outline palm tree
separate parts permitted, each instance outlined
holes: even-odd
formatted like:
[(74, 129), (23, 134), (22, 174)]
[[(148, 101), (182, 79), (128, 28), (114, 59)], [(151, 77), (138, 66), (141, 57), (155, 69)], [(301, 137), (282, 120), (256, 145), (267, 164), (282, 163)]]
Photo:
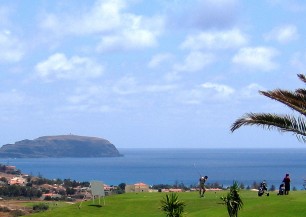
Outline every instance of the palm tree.
[[(265, 96), (284, 104), (295, 111), (299, 113), (299, 116), (285, 115), (280, 115), (269, 113), (248, 113), (234, 122), (231, 127), (231, 131), (233, 132), (242, 126), (250, 125), (254, 125), (261, 126), (266, 129), (276, 129), (282, 132), (290, 132), (297, 136), (297, 138), (302, 140), (306, 143), (306, 122), (305, 118), (306, 114), (306, 89), (301, 88), (294, 91), (290, 91), (279, 89), (274, 90), (270, 91), (259, 91), (259, 93)], [(306, 77), (302, 74), (298, 74), (299, 79), (305, 83), (306, 83)]]
[(185, 204), (183, 201), (179, 201), (178, 199), (178, 195), (174, 193), (171, 193), (169, 197), (168, 193), (161, 201), (161, 208), (165, 213), (167, 217), (182, 217), (184, 213), (184, 210)]
[(230, 187), (230, 191), (227, 195), (226, 197), (221, 197), (221, 200), (223, 200), (225, 205), (226, 205), (229, 216), (230, 217), (237, 217), (238, 215), (238, 211), (243, 207), (243, 203), (241, 197), (240, 199), (239, 190), (239, 186), (237, 182), (234, 182), (232, 186)]

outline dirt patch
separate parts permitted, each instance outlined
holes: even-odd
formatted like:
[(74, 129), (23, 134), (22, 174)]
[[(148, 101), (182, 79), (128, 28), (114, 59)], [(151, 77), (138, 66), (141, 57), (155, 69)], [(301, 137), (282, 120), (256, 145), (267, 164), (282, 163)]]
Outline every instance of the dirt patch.
[(30, 207), (25, 206), (25, 202), (26, 203), (30, 201), (14, 200), (1, 200), (0, 203), (0, 217), (7, 217), (16, 216), (16, 214), (22, 214), (24, 215), (29, 214), (32, 212), (32, 208)]
[(11, 217), (10, 213), (8, 213), (0, 212), (0, 217)]

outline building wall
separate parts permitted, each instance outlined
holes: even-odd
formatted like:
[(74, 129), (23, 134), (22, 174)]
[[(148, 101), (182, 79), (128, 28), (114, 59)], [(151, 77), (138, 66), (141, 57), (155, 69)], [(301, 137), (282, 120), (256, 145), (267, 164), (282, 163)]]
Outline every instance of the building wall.
[(135, 192), (149, 192), (149, 187), (147, 186), (134, 186)]
[(135, 192), (149, 192), (149, 186), (147, 185), (126, 185), (125, 187), (125, 191), (126, 193)]
[(134, 185), (126, 185), (125, 187), (125, 191), (126, 193), (135, 192), (135, 188)]

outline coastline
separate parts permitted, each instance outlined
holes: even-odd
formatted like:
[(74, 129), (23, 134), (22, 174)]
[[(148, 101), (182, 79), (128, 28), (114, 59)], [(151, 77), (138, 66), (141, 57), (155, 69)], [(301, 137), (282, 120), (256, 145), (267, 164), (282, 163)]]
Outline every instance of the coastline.
[(144, 182), (150, 185), (157, 184), (172, 184), (176, 182), (181, 182), (187, 185), (196, 184), (199, 175), (194, 166), (198, 168), (199, 172), (209, 176), (209, 183), (217, 182), (224, 185), (230, 185), (235, 180), (250, 186), (254, 181), (259, 182), (265, 179), (271, 185), (279, 186), (285, 173), (291, 173), (293, 186), (297, 186), (298, 190), (302, 188), (306, 174), (303, 169), (306, 168), (306, 149), (190, 149), (182, 148), (178, 149), (152, 148), (117, 148), (124, 157), (108, 158), (52, 158), (26, 159), (0, 159), (0, 163), (15, 165), (26, 173), (36, 175), (40, 174), (50, 179), (63, 178), (71, 178), (79, 181), (100, 180), (111, 185), (116, 185), (120, 183), (130, 183)]

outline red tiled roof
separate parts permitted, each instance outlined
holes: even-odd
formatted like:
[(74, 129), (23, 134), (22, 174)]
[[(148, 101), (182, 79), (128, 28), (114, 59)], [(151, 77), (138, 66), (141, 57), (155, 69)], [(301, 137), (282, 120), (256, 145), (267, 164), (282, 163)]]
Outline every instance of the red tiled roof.
[(147, 184), (143, 183), (137, 183), (133, 185), (138, 186), (144, 186), (142, 187), (149, 186)]

